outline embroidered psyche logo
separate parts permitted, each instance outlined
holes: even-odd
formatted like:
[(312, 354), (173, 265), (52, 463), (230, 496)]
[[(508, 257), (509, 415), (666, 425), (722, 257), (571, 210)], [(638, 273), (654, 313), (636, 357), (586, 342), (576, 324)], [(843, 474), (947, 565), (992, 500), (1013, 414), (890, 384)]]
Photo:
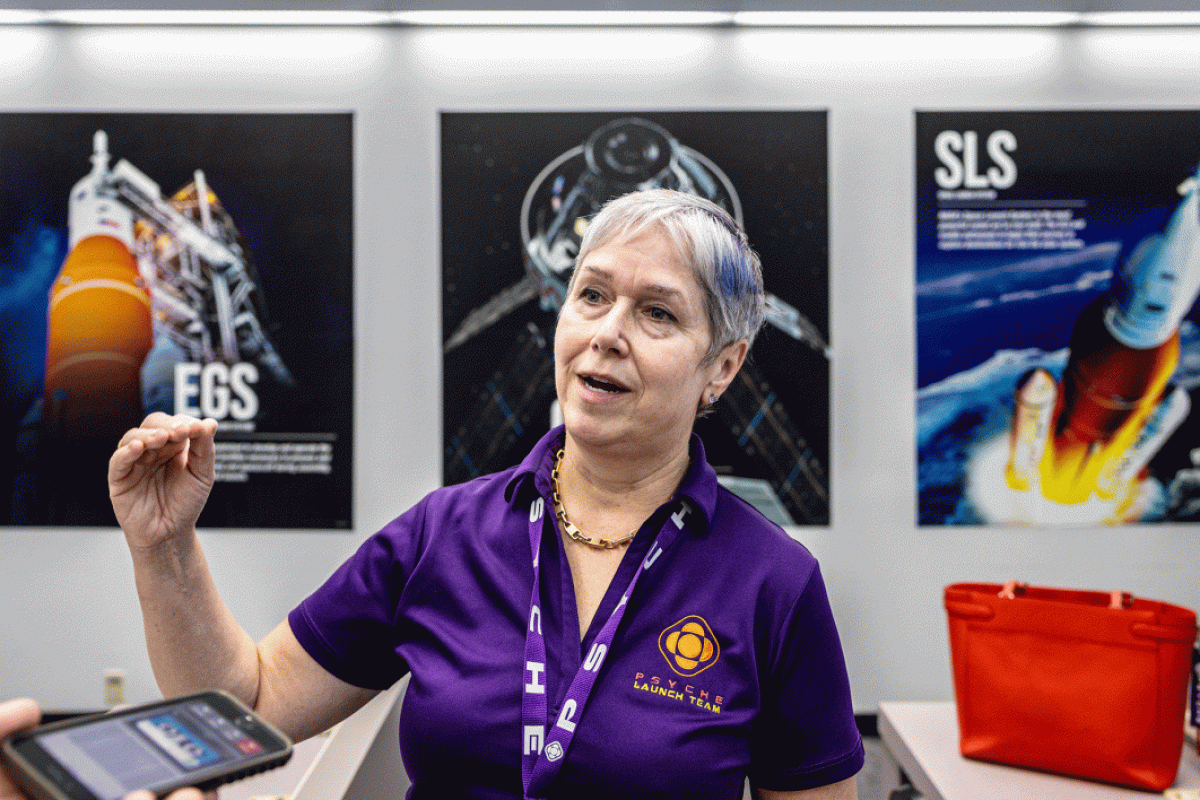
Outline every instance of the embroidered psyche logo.
[(691, 677), (698, 674), (715, 663), (720, 656), (720, 647), (715, 636), (704, 619), (695, 615), (689, 615), (663, 631), (658, 640), (660, 651), (673, 671), (683, 677)]

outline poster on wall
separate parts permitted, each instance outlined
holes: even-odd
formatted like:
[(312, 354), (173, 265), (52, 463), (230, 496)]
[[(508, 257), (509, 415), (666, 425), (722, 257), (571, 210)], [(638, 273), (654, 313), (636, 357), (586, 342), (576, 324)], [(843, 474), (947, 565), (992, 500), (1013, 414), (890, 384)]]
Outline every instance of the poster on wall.
[(1200, 520), (1200, 412), (1194, 411), (1200, 379), (1200, 336), (1196, 298), (1200, 288), (1200, 212), (1196, 178), (1200, 154), (1200, 111), (1135, 111), (919, 112), (916, 117), (916, 273), (918, 521), (924, 525), (1086, 526)]
[(717, 202), (741, 221), (762, 262), (770, 316), (738, 378), (719, 401), (715, 415), (698, 420), (696, 429), (722, 482), (781, 524), (829, 524), (829, 363), (827, 129), (825, 112), (627, 112), (445, 112), (441, 114), (444, 454), (444, 481), (449, 485), (517, 464), (550, 426), (555, 394), (552, 357), (555, 320), (586, 222), (606, 200), (639, 188), (665, 187), (695, 193)]
[(216, 483), (199, 525), (226, 528), (347, 528), (351, 525), (352, 407), (352, 116), (344, 114), (0, 113), (0, 413), (0, 525), (87, 527), (116, 525), (106, 488), (107, 460), (123, 432), (153, 411), (217, 418)]

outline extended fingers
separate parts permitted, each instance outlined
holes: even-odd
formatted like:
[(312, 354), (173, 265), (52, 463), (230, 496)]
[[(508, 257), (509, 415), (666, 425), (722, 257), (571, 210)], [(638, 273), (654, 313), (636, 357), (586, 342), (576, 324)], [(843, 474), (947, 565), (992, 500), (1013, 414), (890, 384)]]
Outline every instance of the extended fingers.
[(137, 463), (149, 465), (166, 460), (175, 455), (182, 448), (177, 444), (170, 448), (171, 437), (168, 430), (157, 428), (135, 428), (126, 432), (120, 441), (109, 462), (109, 479), (113, 480), (124, 476)]
[(138, 441), (148, 449), (160, 447), (169, 441), (178, 443), (188, 439), (207, 436), (211, 438), (216, 429), (216, 420), (200, 419), (185, 415), (167, 415), (161, 412), (155, 412), (147, 417), (139, 427), (129, 429), (122, 437), (118, 445), (118, 450), (133, 442)]
[(157, 411), (147, 417), (140, 426), (126, 431), (110, 459), (109, 480), (120, 479), (136, 464), (148, 467), (154, 467), (179, 455), (188, 449), (189, 442), (194, 441), (211, 454), (212, 441), (216, 428), (216, 421), (199, 419), (185, 415), (168, 415)]
[(171, 416), (157, 412), (148, 417), (143, 423), (143, 428), (148, 426), (154, 429), (162, 428), (166, 430), (170, 439), (177, 442), (187, 439), (193, 439), (214, 434), (216, 429), (216, 420), (202, 419), (186, 415), (177, 415)]
[(217, 421), (212, 419), (196, 420), (196, 424), (189, 426), (189, 436), (193, 457), (203, 464), (213, 461), (215, 454), (214, 439), (217, 428)]

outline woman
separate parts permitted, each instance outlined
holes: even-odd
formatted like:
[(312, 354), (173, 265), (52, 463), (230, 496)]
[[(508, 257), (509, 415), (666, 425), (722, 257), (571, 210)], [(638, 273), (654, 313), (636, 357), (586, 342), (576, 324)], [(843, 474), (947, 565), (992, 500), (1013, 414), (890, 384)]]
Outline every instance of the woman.
[(110, 494), (131, 549), (155, 675), (166, 694), (215, 685), (236, 693), (295, 738), (325, 730), (410, 671), (401, 722), (400, 745), (414, 787), (410, 797), (583, 797), (740, 798), (746, 776), (764, 798), (851, 798), (864, 753), (854, 724), (843, 658), (816, 562), (803, 547), (719, 485), (691, 428), (698, 411), (714, 404), (739, 370), (764, 315), (759, 263), (733, 220), (717, 206), (687, 194), (655, 189), (609, 203), (588, 226), (555, 335), (556, 388), (564, 419), (516, 468), (434, 492), (378, 533), (257, 647), (233, 621), (213, 588), (193, 527), (212, 483), (214, 422), (153, 415), (123, 438), (110, 463)]

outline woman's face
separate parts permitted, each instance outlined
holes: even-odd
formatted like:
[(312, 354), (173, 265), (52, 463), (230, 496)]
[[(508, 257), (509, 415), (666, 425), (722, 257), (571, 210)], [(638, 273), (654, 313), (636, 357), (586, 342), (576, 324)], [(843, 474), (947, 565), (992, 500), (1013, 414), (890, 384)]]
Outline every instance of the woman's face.
[(719, 394), (737, 372), (745, 352), (745, 342), (730, 345), (713, 364), (702, 365), (711, 337), (702, 290), (691, 267), (679, 257), (666, 233), (652, 229), (629, 239), (616, 239), (592, 250), (578, 266), (571, 290), (563, 306), (555, 333), (556, 390), (569, 436), (583, 444), (647, 455), (659, 450), (666, 457), (687, 444), (701, 396), (714, 391)]

